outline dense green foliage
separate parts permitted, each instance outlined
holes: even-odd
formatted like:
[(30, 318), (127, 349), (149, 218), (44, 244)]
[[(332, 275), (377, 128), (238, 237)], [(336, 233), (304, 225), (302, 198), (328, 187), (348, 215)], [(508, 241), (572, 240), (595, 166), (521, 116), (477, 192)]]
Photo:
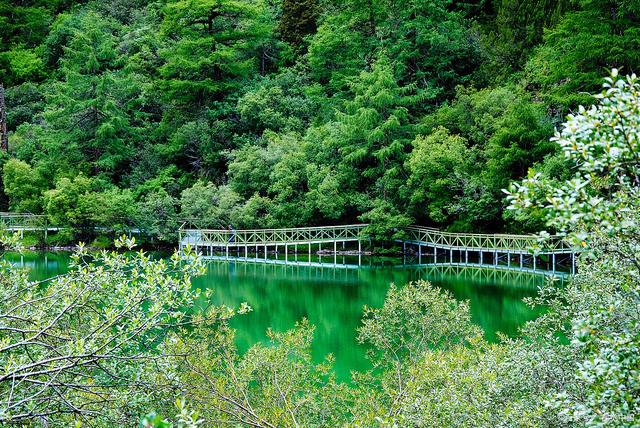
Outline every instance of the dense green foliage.
[[(127, 421), (134, 419), (150, 404), (144, 397), (153, 391), (153, 385), (138, 375), (152, 359), (153, 348), (168, 335), (168, 326), (189, 325), (192, 317), (180, 309), (195, 302), (200, 293), (192, 289), (189, 277), (202, 271), (203, 266), (193, 253), (174, 256), (170, 261), (154, 261), (142, 253), (130, 255), (108, 252), (91, 256), (81, 246), (74, 256), (67, 275), (42, 282), (28, 280), (27, 272), (14, 270), (9, 262), (2, 260), (2, 303), (0, 309), (0, 386), (3, 404), (0, 410), (1, 424), (52, 419), (57, 426), (67, 413), (94, 415), (101, 414), (113, 420), (115, 425), (128, 425)], [(133, 241), (119, 240), (116, 247), (132, 248)], [(14, 240), (3, 236), (3, 245)], [(128, 400), (136, 394), (136, 400)]]
[[(250, 426), (255, 427), (428, 427), (637, 427), (640, 422), (640, 357), (640, 283), (637, 180), (640, 162), (637, 158), (640, 109), (640, 87), (635, 76), (618, 80), (615, 69), (597, 106), (579, 110), (554, 137), (569, 163), (579, 158), (578, 174), (568, 182), (549, 176), (546, 168), (510, 189), (511, 206), (522, 213), (531, 212), (586, 245), (578, 273), (566, 288), (557, 287), (551, 280), (531, 303), (547, 305), (546, 313), (524, 326), (521, 337), (488, 344), (470, 318), (469, 305), (423, 281), (390, 288), (382, 308), (365, 308), (357, 339), (368, 346), (371, 370), (352, 373), (352, 384), (336, 382), (330, 355), (321, 365), (313, 362), (310, 345), (314, 329), (305, 319), (288, 332), (268, 332), (272, 343), (255, 345), (242, 355), (238, 352), (228, 320), (235, 315), (250, 316), (251, 307), (243, 303), (236, 309), (206, 306), (207, 297), (190, 287), (189, 275), (201, 270), (199, 259), (190, 253), (173, 256), (170, 262), (154, 262), (143, 253), (129, 255), (103, 252), (93, 261), (82, 247), (76, 254), (71, 272), (41, 284), (3, 263), (0, 314), (0, 422), (66, 426), (76, 422), (96, 426), (130, 425), (138, 419), (144, 427)], [(417, 140), (416, 147), (433, 146), (436, 160), (458, 161), (464, 140), (438, 128), (438, 137)], [(219, 197), (217, 187), (200, 183), (197, 190), (182, 195), (194, 212), (209, 207), (201, 201)], [(451, 152), (438, 148), (441, 140), (450, 140)], [(90, 180), (82, 178), (79, 183), (68, 181), (64, 186), (80, 187)], [(14, 245), (17, 237), (2, 237), (4, 245)], [(420, 167), (430, 167), (434, 160), (428, 157)], [(132, 241), (120, 240), (117, 244), (131, 246)], [(186, 307), (198, 303), (195, 312)]]
[[(575, 175), (571, 180), (559, 183), (543, 172), (532, 171), (531, 175), (521, 183), (515, 183), (511, 186), (509, 196), (513, 207), (526, 210), (537, 208), (545, 212), (547, 223), (555, 228), (566, 232), (575, 228), (576, 223), (596, 226), (611, 233), (619, 232), (635, 226), (635, 214), (638, 202), (638, 185), (640, 178), (638, 159), (640, 132), (640, 84), (635, 74), (624, 79), (618, 78), (618, 70), (614, 69), (604, 85), (604, 92), (595, 96), (601, 101), (587, 110), (581, 106), (576, 114), (569, 115), (565, 127), (552, 138), (561, 147), (567, 160), (577, 166)], [(585, 229), (582, 234), (574, 234), (579, 244), (586, 245), (589, 229)]]
[(514, 184), (509, 193), (512, 207), (525, 212), (541, 211), (549, 224), (566, 232), (576, 243), (587, 250), (582, 257), (581, 272), (565, 291), (550, 287), (542, 293), (541, 301), (552, 308), (549, 314), (536, 322), (539, 332), (544, 333), (542, 343), (554, 344), (551, 333), (559, 331), (572, 340), (569, 348), (558, 354), (574, 366), (574, 377), (549, 398), (548, 406), (568, 421), (593, 427), (612, 426), (634, 427), (640, 423), (640, 387), (638, 383), (640, 338), (639, 299), (640, 289), (638, 255), (640, 241), (638, 215), (640, 211), (639, 184), (640, 84), (635, 74), (622, 79), (615, 68), (603, 87), (604, 91), (597, 96), (599, 104), (588, 109), (580, 108), (578, 114), (570, 115), (563, 129), (555, 134), (554, 140), (562, 147), (565, 157), (578, 165), (576, 174), (570, 181), (558, 182), (541, 172), (534, 173), (520, 184)]
[[(181, 219), (193, 219), (204, 226), (266, 227), (367, 221), (373, 237), (390, 237), (394, 228), (414, 222), (457, 230), (539, 230), (544, 226), (567, 233), (584, 251), (577, 277), (563, 290), (548, 284), (534, 303), (546, 304), (548, 312), (522, 329), (522, 337), (489, 344), (470, 320), (468, 305), (422, 281), (391, 289), (382, 308), (366, 308), (358, 338), (370, 348), (371, 371), (353, 374), (352, 384), (336, 382), (330, 359), (316, 365), (310, 355), (313, 327), (303, 319), (290, 332), (270, 333), (271, 341), (239, 354), (227, 319), (252, 310), (207, 306), (207, 296), (192, 288), (188, 276), (203, 271), (199, 259), (189, 252), (162, 263), (143, 254), (77, 252), (70, 273), (41, 283), (0, 262), (0, 423), (33, 426), (130, 426), (142, 419), (143, 426), (242, 426), (265, 427), (287, 426), (636, 427), (640, 424), (639, 197), (640, 87), (635, 75), (622, 80), (614, 70), (601, 95), (592, 97), (608, 68), (631, 74), (640, 64), (640, 6), (636, 0), (405, 0), (123, 0), (0, 1), (0, 82), (6, 89), (11, 151), (1, 156), (4, 209), (46, 214), (51, 222), (87, 234), (96, 227), (118, 232), (134, 225), (151, 241), (172, 242)], [(501, 190), (518, 179), (508, 192), (512, 210), (506, 210)], [(15, 238), (1, 236), (3, 246), (15, 245)], [(553, 132), (572, 110), (561, 130)]]
[(601, 75), (614, 66), (632, 73), (640, 63), (639, 9), (635, 1), (543, 0), (444, 1), (222, 0), (48, 1), (30, 0), (19, 2), (0, 1), (0, 82), (6, 87), (11, 153), (2, 159), (5, 209), (47, 214), (52, 222), (77, 228), (94, 225), (116, 228), (127, 225), (144, 229), (149, 240), (172, 240), (171, 230), (179, 219), (205, 217), (208, 226), (256, 227), (371, 222), (373, 235), (384, 235), (390, 227), (412, 222), (458, 230), (535, 230), (543, 226), (539, 216), (522, 223), (505, 211), (501, 191), (511, 180), (524, 177), (531, 166), (541, 163), (559, 179), (567, 173), (547, 139), (566, 113), (580, 102), (590, 105)]
[[(63, 425), (79, 422), (95, 426), (129, 425), (138, 419), (147, 427), (247, 426), (260, 427), (331, 426), (596, 427), (634, 427), (640, 423), (640, 387), (638, 379), (640, 345), (638, 236), (638, 121), (640, 117), (640, 87), (635, 76), (619, 80), (615, 69), (596, 105), (571, 116), (554, 138), (568, 162), (577, 161), (577, 174), (566, 183), (549, 175), (546, 167), (510, 189), (511, 206), (522, 213), (533, 212), (550, 226), (558, 227), (589, 250), (581, 256), (580, 271), (566, 287), (559, 288), (551, 280), (530, 303), (547, 305), (546, 313), (524, 326), (521, 337), (489, 344), (471, 321), (468, 302), (459, 302), (451, 295), (423, 281), (390, 288), (382, 308), (365, 308), (357, 339), (367, 346), (372, 368), (365, 372), (352, 372), (352, 384), (336, 382), (330, 355), (319, 365), (310, 356), (314, 327), (303, 319), (289, 332), (269, 332), (270, 344), (256, 344), (243, 354), (238, 352), (228, 320), (234, 315), (251, 316), (251, 307), (243, 303), (236, 309), (206, 306), (207, 296), (191, 288), (189, 275), (203, 271), (199, 259), (187, 250), (186, 255), (174, 255), (169, 262), (152, 260), (143, 253), (123, 254), (104, 252), (92, 259), (82, 246), (74, 257), (71, 272), (42, 283), (29, 281), (26, 274), (3, 263), (0, 314), (0, 396), (0, 422)], [(439, 127), (436, 138), (418, 138), (415, 149), (426, 153), (408, 160), (417, 170), (433, 169), (440, 184), (434, 164), (464, 162), (464, 138)], [(60, 180), (56, 189), (47, 191), (47, 201), (74, 215), (93, 199), (92, 180), (82, 176)], [(210, 199), (221, 198), (220, 187), (199, 182), (196, 189), (183, 192), (183, 204), (195, 213), (210, 209)], [(160, 210), (166, 197), (157, 193), (145, 202)], [(2, 236), (3, 246), (15, 245), (16, 237)], [(133, 242), (121, 240), (116, 245), (132, 247)], [(18, 163), (11, 167), (20, 171), (25, 166)]]

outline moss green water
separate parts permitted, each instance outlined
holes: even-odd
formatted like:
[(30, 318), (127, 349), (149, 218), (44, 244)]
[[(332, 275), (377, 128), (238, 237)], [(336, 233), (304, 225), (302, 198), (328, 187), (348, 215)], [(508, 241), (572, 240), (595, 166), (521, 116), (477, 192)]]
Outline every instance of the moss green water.
[[(386, 261), (364, 260), (361, 268), (332, 267), (333, 257), (325, 257), (326, 266), (285, 265), (212, 260), (205, 276), (194, 279), (194, 286), (214, 289), (213, 300), (217, 304), (237, 305), (246, 300), (253, 308), (252, 313), (232, 319), (232, 326), (237, 329), (237, 345), (242, 352), (257, 342), (267, 342), (265, 331), (270, 327), (279, 331), (292, 328), (296, 322), (306, 316), (316, 327), (313, 348), (314, 359), (321, 361), (328, 352), (335, 356), (337, 376), (341, 379), (348, 379), (350, 370), (368, 368), (364, 348), (356, 342), (356, 330), (360, 323), (363, 305), (381, 306), (390, 283), (401, 285), (416, 279), (425, 279), (450, 292), (459, 300), (469, 300), (473, 321), (482, 327), (488, 340), (496, 340), (498, 331), (513, 336), (522, 324), (540, 314), (540, 309), (531, 309), (521, 299), (535, 295), (537, 287), (544, 281), (544, 277), (484, 269), (441, 266), (437, 267), (403, 267), (400, 261)], [(22, 256), (14, 254), (6, 256), (13, 262), (30, 268), (32, 279), (43, 279), (67, 271), (69, 255), (65, 253), (28, 253)], [(357, 258), (340, 258), (338, 264), (357, 264)]]

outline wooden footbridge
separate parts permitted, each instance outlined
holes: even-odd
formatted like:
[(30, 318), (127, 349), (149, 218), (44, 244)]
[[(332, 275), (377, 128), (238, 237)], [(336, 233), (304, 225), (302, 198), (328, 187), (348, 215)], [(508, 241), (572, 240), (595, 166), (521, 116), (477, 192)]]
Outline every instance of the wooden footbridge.
[[(418, 265), (444, 263), (469, 265), (469, 264), (535, 271), (542, 270), (555, 272), (558, 267), (575, 274), (575, 251), (566, 241), (558, 237), (552, 237), (541, 244), (538, 236), (530, 235), (454, 233), (418, 226), (410, 226), (398, 230), (400, 237), (396, 241), (402, 244), (405, 254), (411, 253), (416, 256)], [(336, 226), (271, 229), (230, 230), (190, 229), (184, 223), (179, 232), (179, 244), (182, 249), (188, 245), (194, 248), (206, 257), (215, 258), (243, 257), (249, 261), (249, 253), (267, 260), (268, 252), (275, 253), (276, 259), (281, 250), (287, 262), (290, 254), (298, 255), (301, 246), (311, 261), (312, 248), (318, 253), (328, 250), (336, 254), (340, 243), (340, 251), (349, 249), (357, 254), (362, 254), (362, 242), (369, 242), (366, 232), (366, 224)]]

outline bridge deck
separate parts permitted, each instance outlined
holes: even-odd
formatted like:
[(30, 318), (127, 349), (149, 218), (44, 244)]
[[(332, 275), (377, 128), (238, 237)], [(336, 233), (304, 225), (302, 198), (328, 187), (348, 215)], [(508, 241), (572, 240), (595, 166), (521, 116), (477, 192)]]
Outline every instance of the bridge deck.
[[(538, 272), (544, 263), (553, 271), (569, 258), (571, 272), (575, 272), (575, 257), (573, 248), (560, 237), (553, 237), (541, 243), (538, 237), (533, 235), (455, 233), (445, 232), (431, 228), (415, 226), (408, 226), (398, 230), (404, 236), (398, 240), (405, 248), (406, 255), (406, 245), (416, 245), (419, 258), (431, 255), (435, 263), (439, 263), (443, 250), (445, 254), (445, 261), (452, 263), (456, 260), (466, 265), (471, 264), (475, 258), (478, 265), (484, 265), (489, 260), (494, 267), (500, 266), (500, 259), (506, 259), (506, 269), (526, 269), (525, 264), (531, 262), (533, 272)], [(355, 225), (295, 228), (238, 230), (186, 229), (183, 224), (179, 231), (181, 248), (189, 245), (203, 252), (204, 256), (215, 257), (216, 251), (222, 250), (225, 257), (229, 257), (229, 248), (237, 248), (235, 255), (239, 255), (240, 247), (244, 249), (244, 260), (249, 260), (249, 251), (262, 252), (266, 260), (269, 246), (277, 251), (279, 246), (284, 248), (285, 256), (291, 246), (306, 245), (311, 256), (311, 244), (333, 243), (334, 253), (337, 249), (337, 243), (358, 242), (358, 253), (361, 253), (361, 241), (369, 239), (365, 236), (366, 223)], [(488, 258), (484, 257), (487, 253), (491, 253)], [(423, 249), (427, 249), (427, 253), (423, 253)], [(550, 261), (544, 259), (547, 255)]]
[[(10, 232), (57, 232), (66, 228), (49, 224), (47, 216), (43, 215), (36, 215), (28, 213), (22, 213), (0, 212), (0, 229)], [(114, 232), (113, 228), (98, 226), (89, 228), (97, 232)], [(129, 234), (139, 234), (145, 232), (141, 229), (136, 227), (127, 227), (126, 229)]]
[(42, 215), (36, 215), (25, 213), (14, 213), (0, 212), (0, 224), (2, 229), (11, 231), (28, 230), (43, 230), (49, 227), (46, 216)]
[(227, 230), (193, 229), (180, 229), (180, 245), (227, 247), (264, 246), (307, 244), (342, 242), (357, 242), (363, 239), (362, 232), (366, 225), (359, 224), (357, 225), (314, 227), (298, 228), (266, 229), (239, 230), (235, 231)]
[(402, 229), (407, 233), (407, 238), (399, 240), (399, 242), (409, 243), (450, 250), (498, 252), (517, 254), (530, 254), (533, 248), (540, 248), (540, 252), (546, 254), (570, 254), (575, 251), (570, 245), (560, 237), (554, 236), (542, 243), (538, 237), (534, 235), (496, 234), (461, 233), (445, 232), (431, 228), (416, 226), (410, 226)]
[[(363, 234), (366, 224), (355, 225), (295, 228), (239, 230), (186, 229), (180, 228), (180, 246), (217, 247), (242, 247), (329, 243), (340, 242), (358, 242), (366, 239)], [(441, 231), (433, 228), (411, 226), (400, 229), (406, 237), (398, 240), (398, 242), (449, 250), (498, 252), (517, 254), (530, 254), (533, 248), (541, 247), (539, 237), (532, 235), (454, 233)], [(570, 254), (574, 252), (571, 246), (559, 237), (553, 237), (546, 241), (540, 252), (546, 254)]]

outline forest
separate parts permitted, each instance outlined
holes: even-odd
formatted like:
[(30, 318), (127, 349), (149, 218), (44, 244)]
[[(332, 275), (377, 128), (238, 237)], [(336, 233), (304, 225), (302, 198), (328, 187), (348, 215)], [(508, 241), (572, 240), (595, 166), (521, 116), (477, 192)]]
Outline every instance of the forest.
[[(625, 0), (0, 0), (0, 157), (2, 180), (0, 210), (44, 215), (57, 231), (48, 244), (76, 244), (59, 273), (38, 279), (21, 260), (29, 243), (0, 222), (0, 425), (32, 428), (85, 427), (199, 428), (204, 427), (297, 428), (301, 427), (636, 428), (640, 425), (640, 83), (640, 1)], [(567, 244), (576, 267), (560, 285), (555, 270), (523, 303), (538, 313), (519, 324), (514, 335), (497, 332), (493, 341), (476, 321), (471, 301), (422, 278), (383, 288), (383, 299), (362, 308), (352, 345), (366, 355), (367, 366), (349, 371), (349, 380), (337, 379), (334, 354), (314, 355), (315, 334), (329, 323), (302, 315), (284, 329), (268, 328), (264, 339), (240, 350), (234, 320), (258, 314), (262, 301), (216, 302), (223, 281), (200, 288), (191, 280), (207, 276), (210, 261), (188, 244), (169, 255), (144, 252), (139, 244), (175, 245), (177, 228), (184, 220), (207, 228), (251, 228), (368, 223), (370, 238), (388, 240), (400, 228), (416, 223), (454, 232), (536, 232), (540, 248), (529, 248), (532, 260), (553, 234)], [(96, 231), (111, 231), (109, 250), (82, 243)], [(268, 291), (291, 307), (306, 284), (296, 284), (297, 293), (271, 287)], [(222, 268), (225, 278), (245, 274), (227, 255)], [(493, 298), (487, 317), (500, 318), (507, 305)], [(142, 240), (118, 233), (132, 227), (145, 232)], [(332, 286), (339, 287), (334, 242)], [(481, 291), (491, 296), (498, 287), (494, 284)], [(499, 271), (496, 253), (495, 264), (480, 269)]]
[(13, 264), (4, 251), (22, 249), (20, 235), (0, 231), (3, 252), (0, 261), (0, 424), (8, 426), (34, 427), (65, 426), (169, 428), (232, 427), (274, 428), (279, 427), (558, 427), (637, 427), (640, 422), (640, 322), (639, 207), (640, 82), (635, 75), (621, 77), (614, 68), (594, 106), (569, 116), (551, 140), (577, 172), (571, 180), (559, 182), (538, 171), (520, 182), (512, 182), (507, 192), (510, 209), (523, 216), (542, 211), (548, 227), (564, 231), (566, 239), (580, 249), (579, 271), (563, 286), (551, 277), (525, 303), (546, 309), (520, 327), (518, 335), (489, 342), (473, 319), (471, 301), (457, 299), (451, 292), (422, 280), (388, 288), (383, 303), (364, 307), (356, 341), (366, 348), (369, 369), (350, 371), (350, 381), (337, 380), (332, 353), (318, 361), (312, 354), (315, 327), (305, 316), (285, 331), (267, 329), (267, 339), (241, 352), (235, 338), (244, 332), (231, 327), (233, 319), (252, 316), (253, 307), (245, 302), (236, 305), (214, 304), (211, 298), (224, 285), (217, 283), (210, 288), (193, 287), (192, 278), (206, 274), (207, 263), (189, 247), (160, 260), (135, 249), (135, 239), (118, 238), (115, 251), (92, 251), (79, 243), (64, 273), (41, 280), (30, 280), (31, 272)]
[[(544, 227), (543, 219), (535, 213), (519, 218), (508, 209), (502, 190), (534, 167), (555, 181), (571, 177), (571, 167), (548, 137), (579, 104), (589, 105), (611, 67), (631, 74), (640, 63), (640, 4), (621, 0), (422, 0), (397, 2), (378, 0), (120, 0), (98, 1), (46, 0), (4, 1), (0, 1), (0, 81), (5, 89), (9, 147), (2, 158), (3, 210), (46, 214), (53, 224), (75, 228), (135, 226), (146, 230), (153, 241), (172, 241), (180, 220), (197, 218), (201, 227), (287, 227), (371, 222), (379, 235), (391, 227), (413, 223), (456, 231), (537, 232)], [(59, 234), (58, 239), (74, 240), (74, 236)]]

